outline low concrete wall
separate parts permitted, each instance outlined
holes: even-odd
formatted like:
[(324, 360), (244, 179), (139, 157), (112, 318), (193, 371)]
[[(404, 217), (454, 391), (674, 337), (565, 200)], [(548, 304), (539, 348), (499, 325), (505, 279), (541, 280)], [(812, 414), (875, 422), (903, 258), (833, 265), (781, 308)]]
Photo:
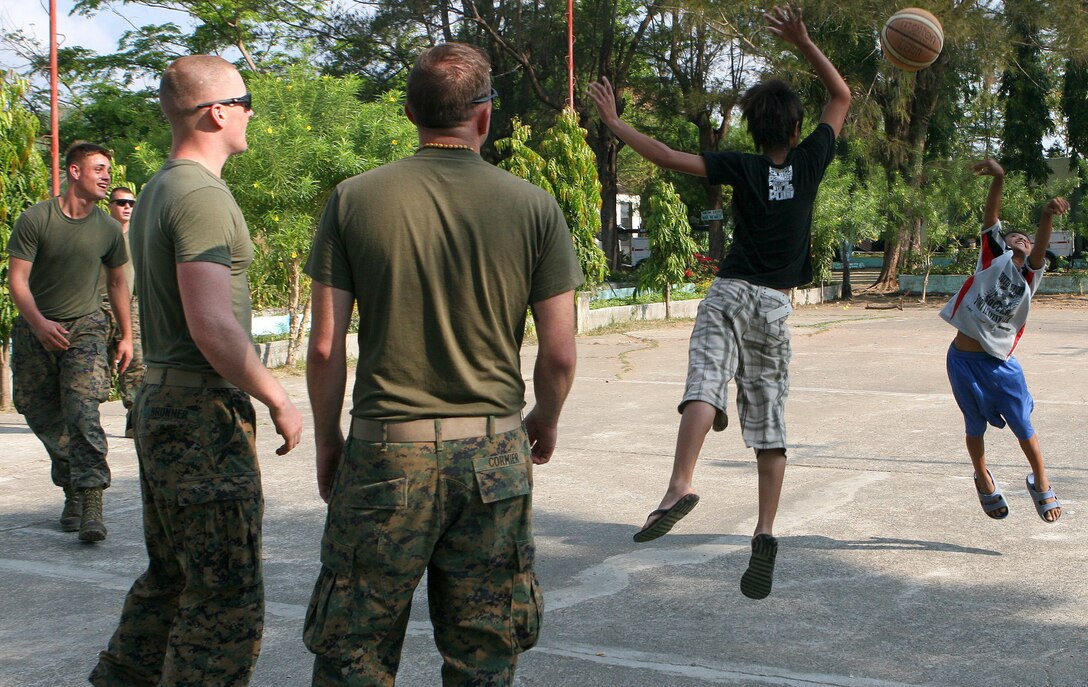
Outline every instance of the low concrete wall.
[[(576, 318), (576, 331), (580, 334), (602, 327), (629, 321), (665, 319), (665, 303), (657, 303), (590, 309), (588, 294), (579, 293), (577, 297)], [(826, 302), (838, 298), (841, 288), (841, 284), (830, 284), (821, 288), (795, 289), (791, 291), (791, 302), (795, 305), (810, 305)], [(688, 299), (671, 303), (671, 315), (675, 318), (695, 318), (701, 299)]]
[[(1088, 293), (1088, 278), (1059, 275), (1049, 275), (1044, 277), (1037, 293), (1050, 294), (1074, 294), (1083, 295)], [(969, 275), (930, 275), (926, 290), (927, 294), (952, 294), (957, 293), (967, 279)], [(922, 294), (923, 275), (899, 275), (898, 280), (900, 293), (908, 291), (913, 294)]]
[[(286, 365), (289, 341), (284, 340), (255, 344), (253, 345), (262, 363), (268, 368), (276, 368)], [(346, 339), (346, 350), (348, 358), (358, 358), (359, 351), (357, 333), (349, 333)], [(301, 343), (298, 355), (298, 362), (306, 361), (308, 339), (304, 339)]]

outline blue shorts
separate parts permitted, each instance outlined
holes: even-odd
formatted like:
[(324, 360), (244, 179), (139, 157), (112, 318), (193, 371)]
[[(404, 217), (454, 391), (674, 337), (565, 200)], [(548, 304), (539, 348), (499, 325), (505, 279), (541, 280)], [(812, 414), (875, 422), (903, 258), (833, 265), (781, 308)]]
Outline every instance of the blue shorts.
[(1028, 390), (1022, 368), (1014, 357), (1004, 361), (985, 352), (965, 352), (950, 345), (947, 356), (947, 373), (956, 401), (964, 416), (966, 436), (979, 437), (985, 433), (987, 423), (1001, 429), (1007, 424), (1018, 439), (1023, 441), (1031, 438), (1035, 433), (1029, 417), (1034, 409), (1034, 402)]

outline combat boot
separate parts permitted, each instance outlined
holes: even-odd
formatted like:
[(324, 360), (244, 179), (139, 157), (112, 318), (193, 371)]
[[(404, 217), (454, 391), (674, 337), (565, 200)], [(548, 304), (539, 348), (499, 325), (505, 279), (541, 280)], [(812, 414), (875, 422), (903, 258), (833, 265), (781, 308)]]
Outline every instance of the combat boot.
[(64, 488), (65, 499), (64, 506), (60, 519), (60, 526), (63, 532), (74, 532), (80, 529), (82, 517), (82, 493), (69, 485)]
[(82, 516), (79, 531), (79, 541), (90, 542), (100, 541), (106, 538), (107, 532), (103, 518), (102, 500), (103, 488), (82, 489)]

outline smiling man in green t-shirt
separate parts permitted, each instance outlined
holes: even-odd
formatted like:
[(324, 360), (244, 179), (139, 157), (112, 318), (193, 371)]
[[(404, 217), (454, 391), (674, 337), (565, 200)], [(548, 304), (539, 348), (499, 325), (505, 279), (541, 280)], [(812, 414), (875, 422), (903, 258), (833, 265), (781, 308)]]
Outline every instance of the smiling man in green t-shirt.
[(119, 223), (95, 205), (106, 196), (109, 187), (111, 154), (104, 147), (78, 141), (66, 153), (67, 187), (62, 195), (36, 204), (22, 213), (16, 222), (8, 244), (10, 259), (9, 284), (19, 314), (13, 329), (13, 401), (50, 456), (53, 482), (65, 490), (65, 503), (60, 522), (63, 531), (79, 531), (79, 540), (90, 542), (103, 540), (107, 534), (102, 511), (102, 492), (110, 483), (106, 438), (100, 422), (99, 405), (107, 399), (110, 382), (109, 363), (107, 359), (108, 317), (102, 310), (99, 275), (105, 267), (107, 288), (120, 332), (115, 362), (124, 371), (133, 355), (128, 292), (124, 270), (128, 257)]

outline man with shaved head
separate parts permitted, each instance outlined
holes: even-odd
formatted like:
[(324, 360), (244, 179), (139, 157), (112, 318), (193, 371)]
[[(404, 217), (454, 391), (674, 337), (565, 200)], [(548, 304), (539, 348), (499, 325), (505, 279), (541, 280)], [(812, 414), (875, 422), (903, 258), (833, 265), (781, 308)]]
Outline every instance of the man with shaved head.
[(286, 454), (300, 441), (301, 417), (282, 387), (259, 361), (250, 338), (251, 306), (246, 271), (253, 255), (246, 221), (219, 173), (229, 156), (246, 151), (246, 127), (253, 113), (242, 76), (227, 62), (215, 56), (187, 56), (169, 65), (160, 82), (160, 103), (173, 131), (171, 157), (144, 188), (133, 214), (131, 244), (136, 264), (146, 375), (135, 404), (135, 430), (144, 508), (144, 528), (149, 567), (128, 592), (119, 626), (90, 678), (94, 685), (247, 685), (258, 654), (263, 627), (264, 597), (261, 558), (262, 491), (255, 447), (255, 413), (250, 396), (268, 406), (273, 424), (284, 441), (277, 454)]

